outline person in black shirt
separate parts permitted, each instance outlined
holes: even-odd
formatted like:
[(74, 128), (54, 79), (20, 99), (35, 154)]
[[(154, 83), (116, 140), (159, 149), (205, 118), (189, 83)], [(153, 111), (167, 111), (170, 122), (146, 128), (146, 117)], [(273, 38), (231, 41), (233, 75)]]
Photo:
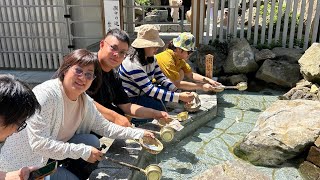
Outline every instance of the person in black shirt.
[(132, 104), (129, 98), (123, 88), (122, 85), (121, 79), (118, 77), (117, 68), (122, 62), (126, 56), (127, 52), (129, 48), (130, 42), (129, 38), (126, 32), (118, 29), (113, 29), (109, 31), (104, 39), (100, 41), (100, 48), (98, 52), (98, 57), (101, 67), (103, 71), (103, 81), (101, 86), (97, 93), (90, 93), (90, 89), (95, 89), (93, 88), (97, 85), (93, 83), (87, 92), (95, 101), (95, 105), (102, 115), (107, 119), (119, 125), (124, 126), (131, 126), (130, 120), (124, 116), (127, 115), (132, 117), (145, 118), (150, 118), (159, 119), (161, 118), (168, 119), (169, 115), (166, 112), (144, 107), (136, 104)]

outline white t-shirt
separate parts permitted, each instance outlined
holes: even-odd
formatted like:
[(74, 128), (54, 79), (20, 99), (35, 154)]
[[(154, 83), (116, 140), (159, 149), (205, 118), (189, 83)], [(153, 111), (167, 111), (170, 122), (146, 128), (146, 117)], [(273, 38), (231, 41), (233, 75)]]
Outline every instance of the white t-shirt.
[(58, 140), (65, 142), (69, 141), (72, 138), (79, 127), (83, 117), (84, 102), (81, 96), (80, 95), (76, 101), (74, 101), (70, 100), (67, 96), (61, 83), (60, 81), (60, 88), (62, 92), (64, 103), (64, 117), (58, 134), (57, 139)]

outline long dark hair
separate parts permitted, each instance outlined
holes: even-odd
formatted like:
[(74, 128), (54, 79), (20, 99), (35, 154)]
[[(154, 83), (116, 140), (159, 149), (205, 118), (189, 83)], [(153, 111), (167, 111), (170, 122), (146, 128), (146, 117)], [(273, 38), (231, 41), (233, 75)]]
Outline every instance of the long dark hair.
[(144, 66), (144, 65), (148, 64), (148, 60), (146, 59), (145, 58), (145, 53), (144, 48), (135, 48), (131, 46), (128, 51), (128, 56), (131, 62), (135, 61), (133, 60), (136, 59), (137, 59), (140, 64)]
[(55, 77), (59, 78), (62, 82), (64, 79), (65, 73), (74, 65), (78, 65), (82, 67), (87, 66), (93, 64), (94, 66), (94, 73), (96, 77), (92, 83), (89, 94), (97, 92), (101, 85), (102, 81), (102, 72), (98, 59), (97, 55), (85, 49), (79, 49), (72, 52), (64, 57), (63, 62), (57, 71), (54, 77)]
[(0, 125), (6, 127), (15, 124), (20, 125), (33, 115), (34, 115), (36, 111), (40, 111), (41, 107), (36, 98), (34, 94), (27, 84), (13, 77), (15, 76), (2, 74), (0, 77), (0, 117), (4, 120), (0, 121)]

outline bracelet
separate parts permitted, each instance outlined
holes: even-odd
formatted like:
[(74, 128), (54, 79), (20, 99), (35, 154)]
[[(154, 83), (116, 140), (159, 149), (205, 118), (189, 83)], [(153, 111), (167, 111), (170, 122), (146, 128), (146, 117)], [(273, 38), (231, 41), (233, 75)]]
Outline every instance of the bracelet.
[(210, 84), (209, 80), (208, 80), (205, 78), (202, 79), (204, 83), (209, 83)]

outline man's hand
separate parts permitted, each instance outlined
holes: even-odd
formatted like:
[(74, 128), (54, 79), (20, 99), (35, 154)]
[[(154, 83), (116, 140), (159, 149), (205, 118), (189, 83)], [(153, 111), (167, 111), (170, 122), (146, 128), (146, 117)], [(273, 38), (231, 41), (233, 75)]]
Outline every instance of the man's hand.
[(24, 167), (20, 169), (19, 170), (6, 173), (6, 174), (4, 179), (7, 180), (28, 180), (30, 173), (30, 172), (34, 171), (38, 169), (37, 167)]
[(114, 122), (115, 124), (125, 127), (131, 127), (131, 124), (128, 118), (126, 118), (126, 117), (119, 114), (116, 118)]
[(154, 110), (154, 119), (168, 119), (169, 118), (169, 114), (166, 112), (162, 111)]
[(102, 159), (103, 153), (97, 149), (93, 147), (92, 146), (91, 153), (91, 154), (87, 161), (87, 162), (91, 163), (95, 163), (97, 161), (101, 161)]

